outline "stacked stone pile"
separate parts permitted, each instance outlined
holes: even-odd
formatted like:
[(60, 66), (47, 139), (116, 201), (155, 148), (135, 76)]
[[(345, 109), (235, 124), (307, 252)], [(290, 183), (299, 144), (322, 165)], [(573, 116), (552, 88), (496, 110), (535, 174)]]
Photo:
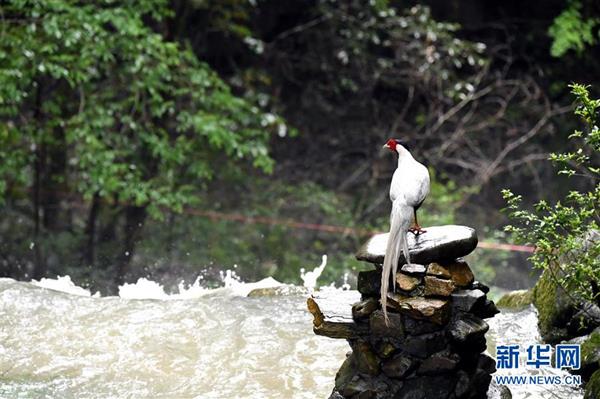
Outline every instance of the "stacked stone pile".
[(495, 361), (483, 353), (486, 349), (485, 335), (489, 327), (483, 319), (491, 317), (498, 312), (493, 302), (487, 299), (488, 287), (476, 281), (468, 264), (460, 258), (475, 250), (477, 239), (475, 230), (460, 226), (429, 227), (426, 233), (409, 239), (411, 265), (404, 264), (404, 259), (400, 259), (400, 268), (395, 278), (395, 290), (388, 293), (388, 310), (389, 324), (386, 324), (380, 302), (381, 265), (388, 234), (377, 235), (370, 239), (357, 254), (357, 258), (375, 265), (375, 270), (361, 271), (358, 276), (358, 292), (339, 292), (320, 293), (308, 299), (308, 307), (314, 318), (314, 333), (328, 337), (347, 339), (352, 350), (336, 375), (335, 386), (331, 398), (356, 398), (443, 399), (486, 398), (492, 374), (495, 370)]

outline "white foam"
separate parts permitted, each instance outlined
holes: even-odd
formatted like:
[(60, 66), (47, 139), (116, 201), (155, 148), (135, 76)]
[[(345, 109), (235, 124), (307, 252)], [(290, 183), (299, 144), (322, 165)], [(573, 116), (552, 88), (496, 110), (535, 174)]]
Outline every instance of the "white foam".
[[(59, 276), (55, 279), (49, 278), (43, 278), (39, 281), (34, 280), (30, 282), (36, 286), (43, 288), (49, 289), (66, 293), (79, 296), (85, 296), (89, 297), (92, 296), (90, 291), (87, 289), (78, 286), (74, 284), (69, 275), (64, 276)], [(97, 292), (93, 295), (95, 297), (99, 297), (101, 293)]]
[(321, 264), (317, 267), (307, 273), (303, 267), (300, 271), (301, 275), (300, 276), (303, 281), (303, 286), (311, 292), (315, 290), (317, 285), (317, 280), (321, 275), (327, 263), (327, 255), (323, 255)]

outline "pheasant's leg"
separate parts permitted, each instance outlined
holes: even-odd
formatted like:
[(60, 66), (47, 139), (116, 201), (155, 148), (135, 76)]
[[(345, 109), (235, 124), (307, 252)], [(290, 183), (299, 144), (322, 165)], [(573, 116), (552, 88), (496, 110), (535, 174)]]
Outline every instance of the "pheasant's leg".
[(409, 228), (409, 231), (416, 235), (418, 235), (426, 232), (426, 230), (422, 229), (419, 225), (417, 219), (417, 212), (415, 208), (413, 211), (414, 217), (414, 221), (413, 225)]

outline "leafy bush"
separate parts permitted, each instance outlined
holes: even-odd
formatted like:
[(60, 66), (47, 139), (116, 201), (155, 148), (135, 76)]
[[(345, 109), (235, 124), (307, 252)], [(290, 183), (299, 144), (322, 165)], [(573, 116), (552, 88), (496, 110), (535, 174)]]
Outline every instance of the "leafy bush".
[(581, 299), (596, 301), (600, 298), (598, 287), (600, 283), (600, 240), (590, 240), (591, 234), (597, 234), (600, 221), (600, 169), (598, 159), (600, 152), (600, 130), (598, 126), (600, 104), (600, 100), (590, 98), (588, 87), (577, 84), (570, 85), (577, 102), (575, 113), (585, 122), (585, 130), (575, 132), (568, 137), (578, 143), (579, 148), (570, 152), (552, 154), (550, 159), (560, 167), (558, 174), (569, 176), (571, 181), (578, 184), (579, 188), (570, 191), (563, 200), (552, 205), (543, 200), (536, 203), (532, 211), (520, 209), (522, 197), (514, 194), (509, 190), (503, 190), (503, 195), (508, 203), (507, 210), (515, 224), (506, 227), (507, 231), (513, 233), (522, 242), (534, 244), (536, 249), (531, 259), (535, 267), (543, 269), (558, 266), (563, 270), (556, 275), (562, 287), (568, 287), (570, 292)]

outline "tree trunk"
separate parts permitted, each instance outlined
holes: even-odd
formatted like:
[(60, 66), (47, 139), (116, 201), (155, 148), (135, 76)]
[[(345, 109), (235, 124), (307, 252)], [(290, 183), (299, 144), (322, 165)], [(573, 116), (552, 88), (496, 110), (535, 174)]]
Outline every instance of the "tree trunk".
[(43, 156), (43, 148), (41, 148), (36, 151), (34, 163), (34, 179), (33, 196), (34, 218), (34, 231), (32, 244), (34, 253), (34, 269), (31, 277), (38, 280), (45, 276), (47, 271), (47, 266), (41, 252), (41, 243), (40, 245), (41, 231), (40, 202), (41, 179)]
[(43, 213), (43, 225), (47, 231), (58, 231), (66, 224), (61, 222), (60, 214), (61, 204), (61, 200), (63, 193), (67, 191), (63, 180), (66, 175), (66, 147), (64, 131), (60, 128), (55, 128), (53, 132), (53, 139), (52, 143), (46, 145), (43, 175), (41, 183), (41, 206)]
[[(41, 235), (40, 225), (41, 197), (41, 176), (45, 159), (45, 146), (42, 142), (38, 142), (35, 150), (34, 165), (34, 178), (33, 197), (32, 199), (34, 211), (34, 230), (32, 243), (34, 254), (34, 269), (31, 277), (38, 280), (45, 276), (47, 271), (47, 266), (42, 254), (40, 241)], [(39, 121), (42, 117), (42, 111), (41, 107), (42, 97), (42, 85), (39, 81), (36, 92), (35, 102), (34, 117), (35, 121)]]
[(93, 267), (95, 262), (95, 258), (96, 234), (96, 228), (97, 220), (100, 208), (100, 198), (97, 192), (94, 195), (91, 206), (89, 211), (88, 218), (85, 230), (85, 233), (87, 237), (87, 240), (83, 255), (83, 260), (85, 265)]
[(140, 236), (147, 215), (146, 206), (127, 206), (125, 209), (125, 223), (123, 231), (123, 244), (122, 249), (117, 256), (116, 264), (117, 266), (117, 272), (115, 278), (115, 282), (117, 286), (121, 285), (125, 282), (125, 278), (128, 271), (131, 260), (134, 254), (135, 246)]

